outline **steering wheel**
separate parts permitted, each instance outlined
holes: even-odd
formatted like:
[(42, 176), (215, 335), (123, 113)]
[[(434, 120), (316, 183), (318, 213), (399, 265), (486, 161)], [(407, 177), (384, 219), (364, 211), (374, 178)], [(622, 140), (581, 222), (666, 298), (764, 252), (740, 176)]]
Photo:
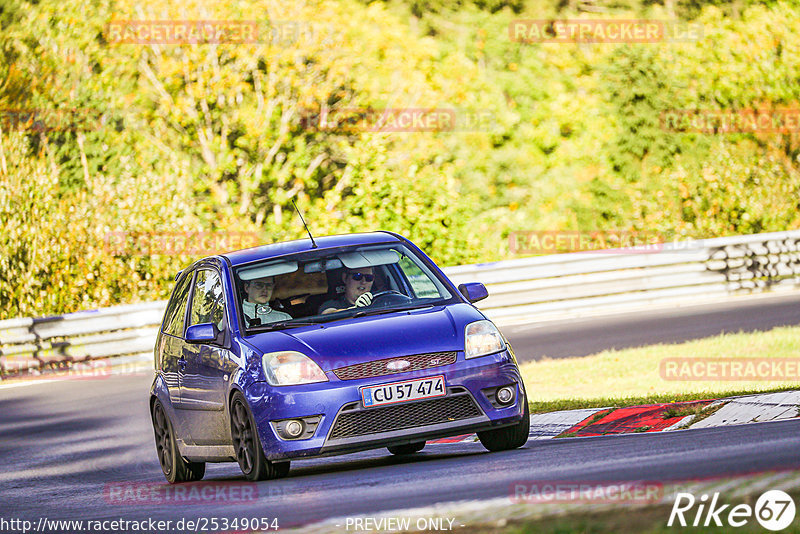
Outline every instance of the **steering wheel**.
[(396, 290), (386, 290), (373, 294), (372, 306), (385, 306), (409, 303), (414, 299)]

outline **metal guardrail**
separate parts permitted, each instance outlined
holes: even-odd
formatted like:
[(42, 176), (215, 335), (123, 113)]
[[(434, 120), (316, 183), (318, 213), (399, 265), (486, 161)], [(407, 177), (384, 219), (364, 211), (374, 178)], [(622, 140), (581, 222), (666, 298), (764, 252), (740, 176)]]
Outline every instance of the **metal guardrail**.
[(544, 256), (491, 263), (455, 267), (445, 270), (453, 282), (482, 281), (489, 290), (489, 298), (478, 305), (492, 319), (516, 316), (539, 317), (549, 314), (569, 312), (613, 311), (638, 306), (695, 300), (784, 289), (800, 289), (800, 230), (669, 243), (652, 250), (607, 250)]
[(118, 306), (43, 318), (23, 318), (0, 321), (0, 369), (3, 375), (12, 374), (49, 367), (58, 368), (77, 362), (133, 354), (152, 353), (156, 336), (166, 305), (166, 300), (148, 303)]
[[(635, 306), (688, 301), (783, 289), (800, 289), (800, 230), (670, 243), (653, 250), (609, 250), (552, 255), (446, 268), (445, 272), (456, 285), (477, 280), (487, 285), (490, 297), (478, 305), (490, 318), (501, 319), (512, 317), (543, 318), (554, 314), (616, 311)], [(157, 330), (163, 316), (166, 300), (148, 303), (118, 306), (45, 318), (23, 318), (0, 321), (0, 377), (43, 368), (68, 366), (76, 362), (136, 354), (152, 354)]]

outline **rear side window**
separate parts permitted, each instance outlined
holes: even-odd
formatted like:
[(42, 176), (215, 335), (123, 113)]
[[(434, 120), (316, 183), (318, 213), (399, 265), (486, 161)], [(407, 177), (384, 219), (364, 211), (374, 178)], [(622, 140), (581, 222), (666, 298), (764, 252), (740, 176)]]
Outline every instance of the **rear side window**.
[(189, 274), (179, 281), (166, 310), (164, 322), (162, 329), (164, 333), (176, 336), (182, 336), (184, 328), (184, 321), (191, 279), (193, 275)]
[(193, 325), (207, 323), (214, 323), (217, 327), (221, 329), (224, 316), (225, 316), (224, 297), (222, 283), (219, 274), (215, 271), (207, 269), (198, 270), (195, 280), (195, 288), (193, 293), (190, 317), (190, 326)]

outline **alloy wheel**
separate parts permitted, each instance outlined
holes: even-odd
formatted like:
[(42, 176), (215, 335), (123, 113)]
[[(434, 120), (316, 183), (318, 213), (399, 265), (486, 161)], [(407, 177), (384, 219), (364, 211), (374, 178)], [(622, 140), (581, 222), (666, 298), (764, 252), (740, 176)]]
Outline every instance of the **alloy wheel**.
[(174, 467), (174, 459), (172, 453), (170, 427), (163, 409), (159, 403), (156, 403), (154, 410), (154, 422), (155, 438), (158, 457), (163, 471), (168, 476), (172, 471)]
[(237, 399), (234, 404), (233, 408), (232, 427), (232, 436), (238, 462), (243, 472), (246, 474), (251, 472), (253, 468), (255, 451), (254, 434), (246, 407)]

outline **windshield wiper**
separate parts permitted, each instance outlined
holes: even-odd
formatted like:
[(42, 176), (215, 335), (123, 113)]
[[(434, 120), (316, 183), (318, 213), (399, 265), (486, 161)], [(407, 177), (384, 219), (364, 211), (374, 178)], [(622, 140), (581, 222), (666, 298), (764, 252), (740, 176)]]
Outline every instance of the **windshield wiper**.
[(247, 329), (253, 331), (266, 331), (277, 330), (294, 327), (305, 326), (309, 326), (321, 324), (320, 322), (285, 320), (258, 326)]
[(355, 318), (367, 316), (383, 314), (402, 311), (409, 311), (409, 310), (425, 308), (434, 306), (431, 304), (417, 304), (417, 305), (382, 308), (370, 309), (359, 311), (352, 315), (351, 317)]

